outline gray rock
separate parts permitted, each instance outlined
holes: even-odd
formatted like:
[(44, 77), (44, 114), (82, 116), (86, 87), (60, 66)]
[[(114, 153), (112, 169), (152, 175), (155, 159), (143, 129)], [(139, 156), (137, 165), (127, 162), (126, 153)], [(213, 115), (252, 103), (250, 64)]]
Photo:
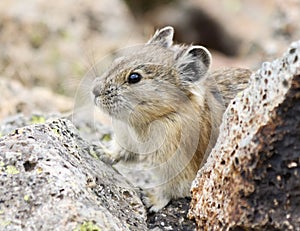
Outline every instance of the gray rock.
[(20, 128), (0, 139), (0, 230), (133, 230), (147, 230), (145, 219), (145, 210), (137, 192), (133, 190), (123, 177), (99, 160), (86, 141), (79, 137), (76, 129), (70, 121), (65, 119), (57, 119), (50, 122)]
[[(83, 155), (91, 155), (97, 159), (93, 160), (103, 165), (104, 164), (96, 158), (99, 158), (107, 163), (112, 163), (102, 148), (109, 144), (109, 142), (111, 135), (111, 129), (107, 126), (103, 125), (92, 120), (86, 121), (86, 118), (81, 117), (74, 119), (77, 116), (71, 116), (72, 122), (75, 125), (84, 141), (77, 135), (75, 139), (78, 146), (77, 150), (82, 149), (88, 145), (88, 154), (84, 150)], [(187, 218), (187, 214), (189, 207), (190, 199), (186, 198), (175, 200), (173, 200), (170, 204), (160, 211), (156, 213), (146, 214), (141, 215), (139, 219), (142, 220), (146, 220), (148, 228), (151, 230), (195, 230), (195, 223)], [(25, 116), (21, 114), (19, 114), (6, 118), (0, 125), (0, 133), (3, 136), (14, 132), (15, 129), (22, 130), (24, 126), (31, 125), (32, 130), (42, 127), (47, 126), (53, 122), (50, 121), (60, 121), (61, 115), (57, 114), (50, 114), (46, 115), (42, 114), (34, 114), (30, 116)], [(103, 171), (108, 168), (110, 173), (111, 172), (119, 177), (122, 182), (119, 181), (112, 181), (110, 187), (114, 184), (123, 186), (127, 181), (117, 173), (116, 173), (114, 168), (109, 165), (105, 165)], [(73, 126), (68, 121), (66, 130), (77, 134)], [(59, 158), (63, 162), (69, 163), (70, 158), (65, 157), (65, 151), (59, 153), (64, 156)], [(110, 196), (101, 195), (104, 204), (110, 204)], [(83, 228), (90, 227), (93, 223), (89, 222), (81, 223)], [(112, 216), (119, 216), (119, 210), (112, 210), (111, 212)], [(139, 190), (131, 185), (127, 185), (124, 187), (131, 187), (130, 192)], [(132, 213), (128, 217), (137, 215), (129, 209), (127, 213)], [(57, 140), (47, 144), (49, 149)], [(2, 144), (9, 140), (7, 137), (3, 137)], [(1, 219), (0, 224), (9, 224)], [(85, 169), (90, 170), (94, 168), (91, 166)], [(36, 142), (36, 146), (40, 146), (40, 142)], [(48, 203), (46, 199), (40, 203)], [(71, 202), (73, 200), (78, 200), (75, 198), (70, 198)], [(5, 202), (12, 206), (14, 204), (9, 202)], [(6, 226), (0, 226), (2, 228), (7, 230)], [(110, 176), (106, 181), (111, 181)], [(60, 175), (56, 177), (64, 177), (64, 175)], [(107, 194), (110, 195), (110, 191), (106, 191)], [(61, 203), (58, 199), (55, 203)], [(48, 230), (43, 227), (41, 230)], [(48, 196), (46, 189), (44, 192)], [(3, 196), (0, 200), (7, 197)], [(90, 161), (85, 163), (89, 165)], [(7, 188), (11, 188), (11, 186), (7, 186)], [(24, 146), (27, 145), (25, 141)], [(82, 154), (80, 151), (80, 157)], [(75, 178), (74, 181), (78, 181)], [(116, 222), (113, 219), (112, 222)], [(85, 172), (84, 168), (82, 171)], [(1, 206), (0, 209), (2, 211)]]
[(193, 196), (189, 216), (196, 219), (198, 230), (300, 230), (300, 86), (300, 41), (292, 44), (283, 57), (272, 62), (263, 64), (261, 68), (251, 76), (249, 87), (240, 94), (231, 102), (224, 115), (217, 143), (206, 163), (193, 183), (192, 190)]

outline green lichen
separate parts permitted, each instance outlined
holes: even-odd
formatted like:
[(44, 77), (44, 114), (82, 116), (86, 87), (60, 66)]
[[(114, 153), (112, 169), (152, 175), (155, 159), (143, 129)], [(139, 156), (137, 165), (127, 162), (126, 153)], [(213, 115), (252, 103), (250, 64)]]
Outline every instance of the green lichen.
[(4, 167), (5, 163), (2, 161), (0, 161), (0, 167)]
[(11, 221), (6, 221), (0, 220), (0, 227), (5, 227), (9, 225), (10, 225)]
[(58, 137), (60, 135), (59, 131), (60, 130), (56, 128), (52, 128), (52, 130)]
[(31, 118), (30, 122), (33, 124), (36, 124), (45, 123), (46, 120), (45, 117), (41, 116), (33, 115)]
[(86, 221), (84, 222), (76, 228), (75, 227), (74, 231), (101, 231), (101, 229), (94, 223), (96, 222), (90, 221)]
[(28, 195), (24, 195), (24, 200), (25, 202), (29, 202), (30, 200), (30, 196)]
[(19, 171), (15, 166), (9, 165), (6, 167), (6, 173), (12, 175), (20, 173), (19, 172)]
[(110, 134), (105, 134), (103, 135), (101, 140), (107, 142), (111, 140), (112, 139)]
[(36, 167), (38, 168), (36, 170), (37, 174), (41, 174), (43, 171), (44, 170), (40, 167)]
[(99, 158), (96, 152), (92, 150), (90, 150), (90, 155), (94, 158), (98, 160)]

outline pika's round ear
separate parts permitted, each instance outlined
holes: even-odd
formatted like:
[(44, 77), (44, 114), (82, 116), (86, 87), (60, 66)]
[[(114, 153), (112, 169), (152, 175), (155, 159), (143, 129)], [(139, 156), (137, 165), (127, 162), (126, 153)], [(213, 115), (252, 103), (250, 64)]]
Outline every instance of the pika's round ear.
[(201, 46), (191, 46), (191, 47), (185, 50), (178, 53), (176, 57), (176, 65), (180, 73), (181, 79), (182, 81), (189, 82), (193, 82), (198, 80), (206, 74), (210, 67), (212, 58), (210, 53), (205, 47)]
[(169, 26), (168, 26), (156, 31), (152, 38), (146, 43), (148, 44), (152, 44), (159, 45), (166, 48), (171, 46), (173, 42), (174, 31), (173, 27)]

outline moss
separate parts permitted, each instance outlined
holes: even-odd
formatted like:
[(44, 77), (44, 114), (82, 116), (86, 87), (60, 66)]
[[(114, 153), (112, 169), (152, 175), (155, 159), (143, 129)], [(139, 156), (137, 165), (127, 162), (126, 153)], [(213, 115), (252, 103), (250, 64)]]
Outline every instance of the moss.
[(76, 228), (75, 227), (74, 231), (101, 231), (101, 229), (94, 223), (96, 222), (90, 221), (86, 221), (84, 222)]

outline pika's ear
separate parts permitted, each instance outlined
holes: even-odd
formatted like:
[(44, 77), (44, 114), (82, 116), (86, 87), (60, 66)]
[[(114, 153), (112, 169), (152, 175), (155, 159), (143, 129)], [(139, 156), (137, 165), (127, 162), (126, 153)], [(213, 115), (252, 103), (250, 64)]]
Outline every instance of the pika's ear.
[(177, 54), (176, 59), (176, 65), (180, 73), (181, 80), (187, 82), (194, 82), (198, 80), (206, 74), (210, 67), (211, 63), (211, 55), (210, 53), (205, 47), (201, 46), (191, 46), (190, 48), (183, 50)]
[(152, 38), (146, 43), (148, 44), (152, 44), (159, 45), (166, 48), (171, 46), (173, 42), (173, 39), (174, 31), (173, 27), (169, 26), (168, 26), (156, 31)]

